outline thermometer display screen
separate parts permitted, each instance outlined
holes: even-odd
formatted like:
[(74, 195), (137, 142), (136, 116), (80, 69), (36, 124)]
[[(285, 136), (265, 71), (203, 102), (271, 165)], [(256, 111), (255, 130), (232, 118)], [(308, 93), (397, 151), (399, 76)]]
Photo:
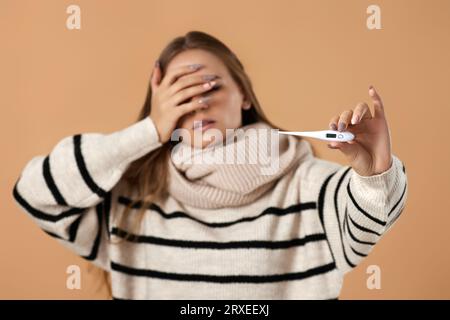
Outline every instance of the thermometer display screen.
[(336, 134), (331, 133), (327, 133), (326, 136), (328, 138), (336, 138)]

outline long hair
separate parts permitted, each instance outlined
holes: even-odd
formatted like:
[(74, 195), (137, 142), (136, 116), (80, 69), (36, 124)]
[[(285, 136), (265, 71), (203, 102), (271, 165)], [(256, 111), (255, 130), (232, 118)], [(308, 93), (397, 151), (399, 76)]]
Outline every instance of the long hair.
[[(254, 123), (260, 121), (267, 123), (271, 128), (283, 130), (271, 123), (264, 113), (254, 92), (251, 81), (244, 69), (243, 65), (236, 55), (223, 43), (216, 38), (206, 33), (198, 31), (190, 31), (183, 36), (175, 37), (163, 50), (158, 59), (160, 64), (161, 78), (164, 77), (167, 67), (171, 60), (181, 52), (192, 49), (200, 49), (205, 50), (215, 55), (223, 62), (232, 78), (240, 88), (251, 105), (249, 109), (242, 109), (242, 126)], [(124, 182), (136, 190), (137, 195), (125, 209), (122, 215), (122, 219), (125, 218), (134, 205), (138, 203), (143, 204), (149, 204), (154, 201), (162, 199), (167, 196), (168, 181), (168, 163), (171, 151), (174, 145), (173, 141), (169, 140), (160, 147), (131, 163), (123, 175)], [(137, 121), (142, 120), (149, 116), (151, 111), (152, 91), (151, 85), (149, 81), (146, 98), (143, 106), (140, 111)], [(133, 221), (135, 228), (140, 228), (142, 220), (146, 211), (147, 205), (140, 205), (141, 208)], [(108, 282), (109, 293), (111, 294), (110, 285), (110, 279), (105, 271), (105, 278)]]

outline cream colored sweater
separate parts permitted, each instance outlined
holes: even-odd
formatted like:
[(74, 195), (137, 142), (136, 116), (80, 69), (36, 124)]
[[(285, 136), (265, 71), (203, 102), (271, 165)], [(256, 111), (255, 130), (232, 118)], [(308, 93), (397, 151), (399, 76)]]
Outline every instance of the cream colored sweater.
[(401, 214), (407, 197), (407, 178), (404, 165), (394, 154), (391, 169), (380, 174), (368, 177), (359, 176), (352, 168), (314, 157), (306, 140), (301, 141), (303, 153), (308, 155), (295, 168), (279, 178), (274, 186), (255, 200), (241, 206), (207, 209), (186, 204), (170, 196), (164, 202), (151, 204), (145, 214), (141, 231), (132, 238), (113, 245), (110, 240), (123, 238), (131, 229), (132, 213), (125, 219), (125, 226), (118, 224), (120, 213), (131, 200), (122, 193), (121, 177), (130, 163), (161, 146), (155, 126), (150, 117), (110, 134), (88, 133), (67, 137), (59, 142), (47, 156), (36, 156), (26, 164), (14, 188), (13, 195), (20, 207), (46, 232), (74, 252), (111, 273), (113, 298), (121, 299), (338, 299), (345, 274), (360, 263)]

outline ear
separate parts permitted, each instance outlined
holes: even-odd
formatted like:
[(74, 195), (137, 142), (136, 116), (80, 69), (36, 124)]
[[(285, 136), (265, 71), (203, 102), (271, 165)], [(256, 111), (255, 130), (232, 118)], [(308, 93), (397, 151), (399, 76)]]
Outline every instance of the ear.
[(244, 100), (241, 106), (242, 109), (246, 110), (250, 109), (251, 105), (251, 103), (247, 98), (243, 89), (241, 86), (238, 86), (238, 88)]
[(246, 110), (250, 109), (251, 105), (251, 102), (250, 102), (246, 100), (245, 99), (242, 105), (242, 109)]

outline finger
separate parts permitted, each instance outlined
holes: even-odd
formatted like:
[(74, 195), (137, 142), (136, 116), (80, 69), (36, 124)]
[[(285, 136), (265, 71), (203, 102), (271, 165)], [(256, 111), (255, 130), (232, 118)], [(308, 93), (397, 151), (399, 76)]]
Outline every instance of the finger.
[(326, 145), (331, 149), (339, 149), (340, 147), (341, 142), (331, 142)]
[(337, 129), (339, 118), (339, 116), (334, 116), (330, 121), (329, 126), (331, 130), (335, 130), (335, 132), (338, 128)]
[(196, 85), (205, 83), (214, 80), (219, 79), (221, 78), (217, 75), (213, 74), (205, 74), (201, 75), (192, 75), (185, 77), (178, 78), (171, 86), (169, 90), (168, 89), (169, 96), (172, 96), (177, 93), (186, 88)]
[(354, 155), (358, 152), (358, 148), (360, 148), (361, 147), (357, 144), (350, 144), (343, 142), (331, 142), (327, 145), (331, 149), (335, 149), (341, 151), (344, 155), (350, 159), (354, 157)]
[(360, 104), (359, 102), (353, 112), (353, 115), (351, 119), (351, 124), (354, 125), (358, 123), (364, 119), (368, 119), (372, 118), (369, 107), (367, 104), (368, 103), (361, 102)]
[(189, 64), (191, 65), (186, 65), (172, 69), (168, 71), (161, 83), (164, 86), (168, 87), (174, 83), (178, 78), (184, 75), (192, 73), (197, 71), (204, 67), (202, 64)]
[(384, 106), (382, 102), (381, 98), (373, 86), (370, 86), (369, 89), (369, 95), (371, 96), (374, 106), (374, 117), (376, 118), (380, 118), (384, 117)]
[(208, 82), (195, 86), (187, 88), (181, 91), (176, 94), (171, 98), (173, 105), (177, 106), (182, 103), (190, 99), (195, 96), (206, 92), (209, 91), (217, 86), (218, 86), (218, 80), (214, 80), (209, 82)]
[(202, 99), (197, 99), (187, 103), (179, 105), (175, 109), (178, 114), (179, 118), (180, 117), (191, 112), (201, 109), (207, 108), (208, 106), (207, 104), (208, 100), (204, 98)]
[(338, 123), (338, 131), (345, 131), (347, 128), (350, 122), (353, 112), (352, 110), (346, 110), (340, 115)]

